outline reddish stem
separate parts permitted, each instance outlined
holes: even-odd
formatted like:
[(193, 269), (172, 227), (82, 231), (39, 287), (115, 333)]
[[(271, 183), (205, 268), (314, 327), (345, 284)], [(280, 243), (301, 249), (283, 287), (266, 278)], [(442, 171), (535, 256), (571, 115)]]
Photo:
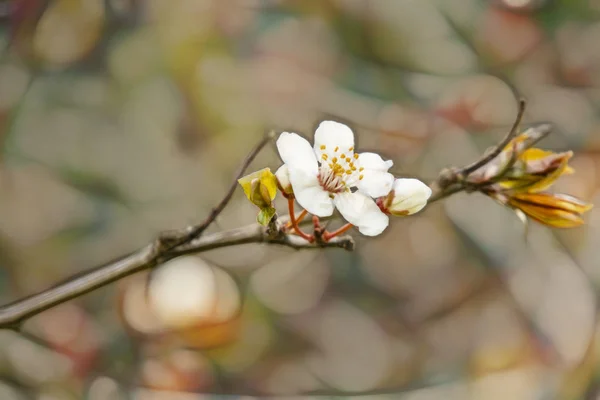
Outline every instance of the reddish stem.
[(323, 234), (323, 238), (325, 241), (329, 241), (330, 239), (334, 237), (342, 234), (349, 230), (349, 229), (353, 227), (353, 225), (349, 223), (347, 223), (338, 229), (332, 232), (326, 232)]
[(317, 217), (316, 215), (312, 217), (313, 226), (315, 230), (317, 230), (321, 229), (320, 221), (318, 215)]
[(294, 205), (295, 200), (292, 198), (288, 198), (288, 206), (290, 218), (291, 226), (297, 234), (309, 242), (314, 242), (314, 237), (302, 231), (298, 225), (299, 220), (301, 220), (306, 214), (306, 210), (303, 211), (297, 220), (295, 216)]
[[(305, 217), (308, 213), (307, 210), (303, 210), (300, 214), (296, 220), (297, 224), (299, 224)], [(288, 229), (292, 227), (292, 222), (290, 221), (285, 225), (285, 229)]]

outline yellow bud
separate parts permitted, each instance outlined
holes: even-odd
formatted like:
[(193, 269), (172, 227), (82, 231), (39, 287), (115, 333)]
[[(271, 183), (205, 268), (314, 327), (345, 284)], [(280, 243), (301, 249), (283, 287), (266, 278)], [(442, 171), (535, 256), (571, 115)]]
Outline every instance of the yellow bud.
[(572, 152), (555, 153), (535, 148), (524, 151), (519, 158), (519, 162), (513, 167), (513, 171), (509, 171), (504, 179), (499, 182), (501, 187), (517, 192), (523, 192), (536, 193), (547, 189), (555, 183), (557, 179), (563, 175), (572, 173), (573, 171), (568, 165), (569, 160), (573, 154)]
[(255, 205), (262, 209), (271, 207), (272, 202), (276, 195), (277, 189), (277, 184), (275, 176), (268, 167), (243, 177), (238, 180), (238, 182), (242, 187), (247, 198)]
[(590, 210), (593, 205), (571, 196), (563, 194), (537, 193), (517, 193), (507, 198), (507, 201), (510, 206), (523, 212), (529, 217), (541, 223), (552, 227), (561, 228), (570, 228), (582, 225), (584, 222), (582, 214)]

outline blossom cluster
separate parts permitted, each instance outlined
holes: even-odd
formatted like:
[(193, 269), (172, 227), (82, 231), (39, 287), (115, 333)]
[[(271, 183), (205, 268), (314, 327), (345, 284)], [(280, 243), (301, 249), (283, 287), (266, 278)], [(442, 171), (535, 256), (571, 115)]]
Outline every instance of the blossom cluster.
[[(258, 222), (266, 226), (277, 212), (272, 204), (278, 189), (287, 199), (292, 229), (310, 242), (316, 237), (301, 232), (294, 211), (295, 201), (304, 208), (299, 220), (309, 213), (316, 217), (315, 230), (319, 230), (318, 218), (331, 216), (336, 209), (349, 224), (334, 233), (324, 232), (322, 238), (326, 240), (354, 226), (365, 236), (375, 236), (381, 234), (389, 224), (389, 216), (407, 216), (422, 210), (430, 199), (433, 191), (420, 180), (394, 177), (389, 171), (394, 162), (371, 152), (355, 152), (354, 134), (348, 126), (334, 121), (322, 121), (316, 130), (313, 145), (296, 133), (282, 132), (277, 140), (277, 148), (283, 163), (274, 174), (267, 168), (253, 173), (239, 180), (249, 200), (260, 208)], [(574, 173), (568, 162), (573, 155), (571, 151), (557, 153), (532, 147), (542, 136), (543, 130), (529, 128), (513, 139), (492, 159), (457, 182), (462, 190), (478, 191), (514, 210), (524, 222), (529, 218), (546, 225), (558, 228), (573, 228), (584, 223), (583, 214), (591, 209), (592, 205), (569, 195), (547, 192), (560, 176)]]
[[(294, 200), (309, 213), (317, 217), (329, 217), (337, 209), (344, 219), (366, 236), (375, 236), (381, 234), (389, 224), (389, 215), (404, 216), (413, 214), (424, 208), (432, 192), (427, 185), (417, 179), (397, 178), (387, 171), (393, 166), (393, 161), (383, 159), (380, 155), (371, 152), (355, 153), (354, 134), (348, 126), (334, 121), (322, 121), (316, 130), (313, 147), (306, 139), (295, 133), (282, 132), (277, 140), (277, 148), (283, 164), (275, 174), (277, 185), (285, 197)], [(240, 181), (248, 198), (269, 215), (273, 198), (272, 180), (263, 170), (243, 178)], [(259, 222), (264, 224), (265, 220), (259, 214)]]

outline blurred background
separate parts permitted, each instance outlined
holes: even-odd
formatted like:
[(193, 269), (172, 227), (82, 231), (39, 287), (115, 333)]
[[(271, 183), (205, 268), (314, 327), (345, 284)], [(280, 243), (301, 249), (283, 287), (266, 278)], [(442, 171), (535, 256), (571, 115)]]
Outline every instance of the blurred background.
[[(7, 303), (143, 246), (160, 231), (199, 222), (224, 193), (243, 157), (267, 130), (290, 130), (311, 137), (319, 121), (332, 118), (352, 126), (360, 149), (375, 151), (394, 161), (394, 174), (430, 180), (445, 166), (466, 164), (502, 137), (516, 116), (518, 94), (529, 100), (524, 124), (551, 121), (556, 129), (541, 147), (576, 151), (572, 164), (578, 173), (561, 179), (556, 189), (599, 204), (600, 193), (600, 0), (0, 0), (0, 301)], [(569, 231), (552, 230), (532, 223), (527, 236), (516, 216), (481, 195), (458, 194), (410, 218), (395, 219), (383, 236), (374, 239), (358, 238), (356, 253), (337, 250), (296, 252), (289, 249), (254, 245), (217, 250), (173, 261), (149, 274), (142, 273), (31, 318), (20, 333), (0, 331), (0, 399), (196, 399), (231, 395), (235, 397), (306, 395), (313, 398), (366, 394), (383, 399), (600, 399), (600, 357), (597, 297), (600, 281), (600, 209), (587, 213), (588, 225)], [(257, 211), (239, 191), (210, 232), (254, 223)], [(280, 162), (273, 145), (262, 152), (250, 169), (277, 168)]]

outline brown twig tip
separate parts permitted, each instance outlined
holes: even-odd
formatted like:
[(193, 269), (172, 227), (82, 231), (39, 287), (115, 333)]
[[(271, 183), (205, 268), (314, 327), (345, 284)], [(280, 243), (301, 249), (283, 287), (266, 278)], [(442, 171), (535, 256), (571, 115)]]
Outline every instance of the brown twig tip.
[[(446, 168), (440, 172), (437, 179), (429, 185), (432, 190), (432, 194), (428, 201), (430, 203), (443, 199), (453, 194), (463, 191), (474, 191), (477, 189), (471, 186), (468, 180), (469, 176), (482, 167), (493, 161), (519, 133), (519, 127), (524, 115), (526, 107), (526, 101), (523, 97), (518, 99), (518, 112), (511, 128), (500, 142), (486, 151), (484, 155), (477, 160), (470, 164), (461, 168), (454, 167)], [(552, 124), (540, 124), (528, 129), (528, 146), (541, 139), (547, 135), (552, 129)]]
[(518, 133), (520, 123), (521, 123), (526, 107), (526, 102), (524, 98), (519, 99), (518, 113), (509, 132), (505, 136), (502, 141), (495, 146), (480, 159), (465, 167), (460, 170), (461, 175), (467, 176), (488, 163), (498, 156), (502, 151)]

